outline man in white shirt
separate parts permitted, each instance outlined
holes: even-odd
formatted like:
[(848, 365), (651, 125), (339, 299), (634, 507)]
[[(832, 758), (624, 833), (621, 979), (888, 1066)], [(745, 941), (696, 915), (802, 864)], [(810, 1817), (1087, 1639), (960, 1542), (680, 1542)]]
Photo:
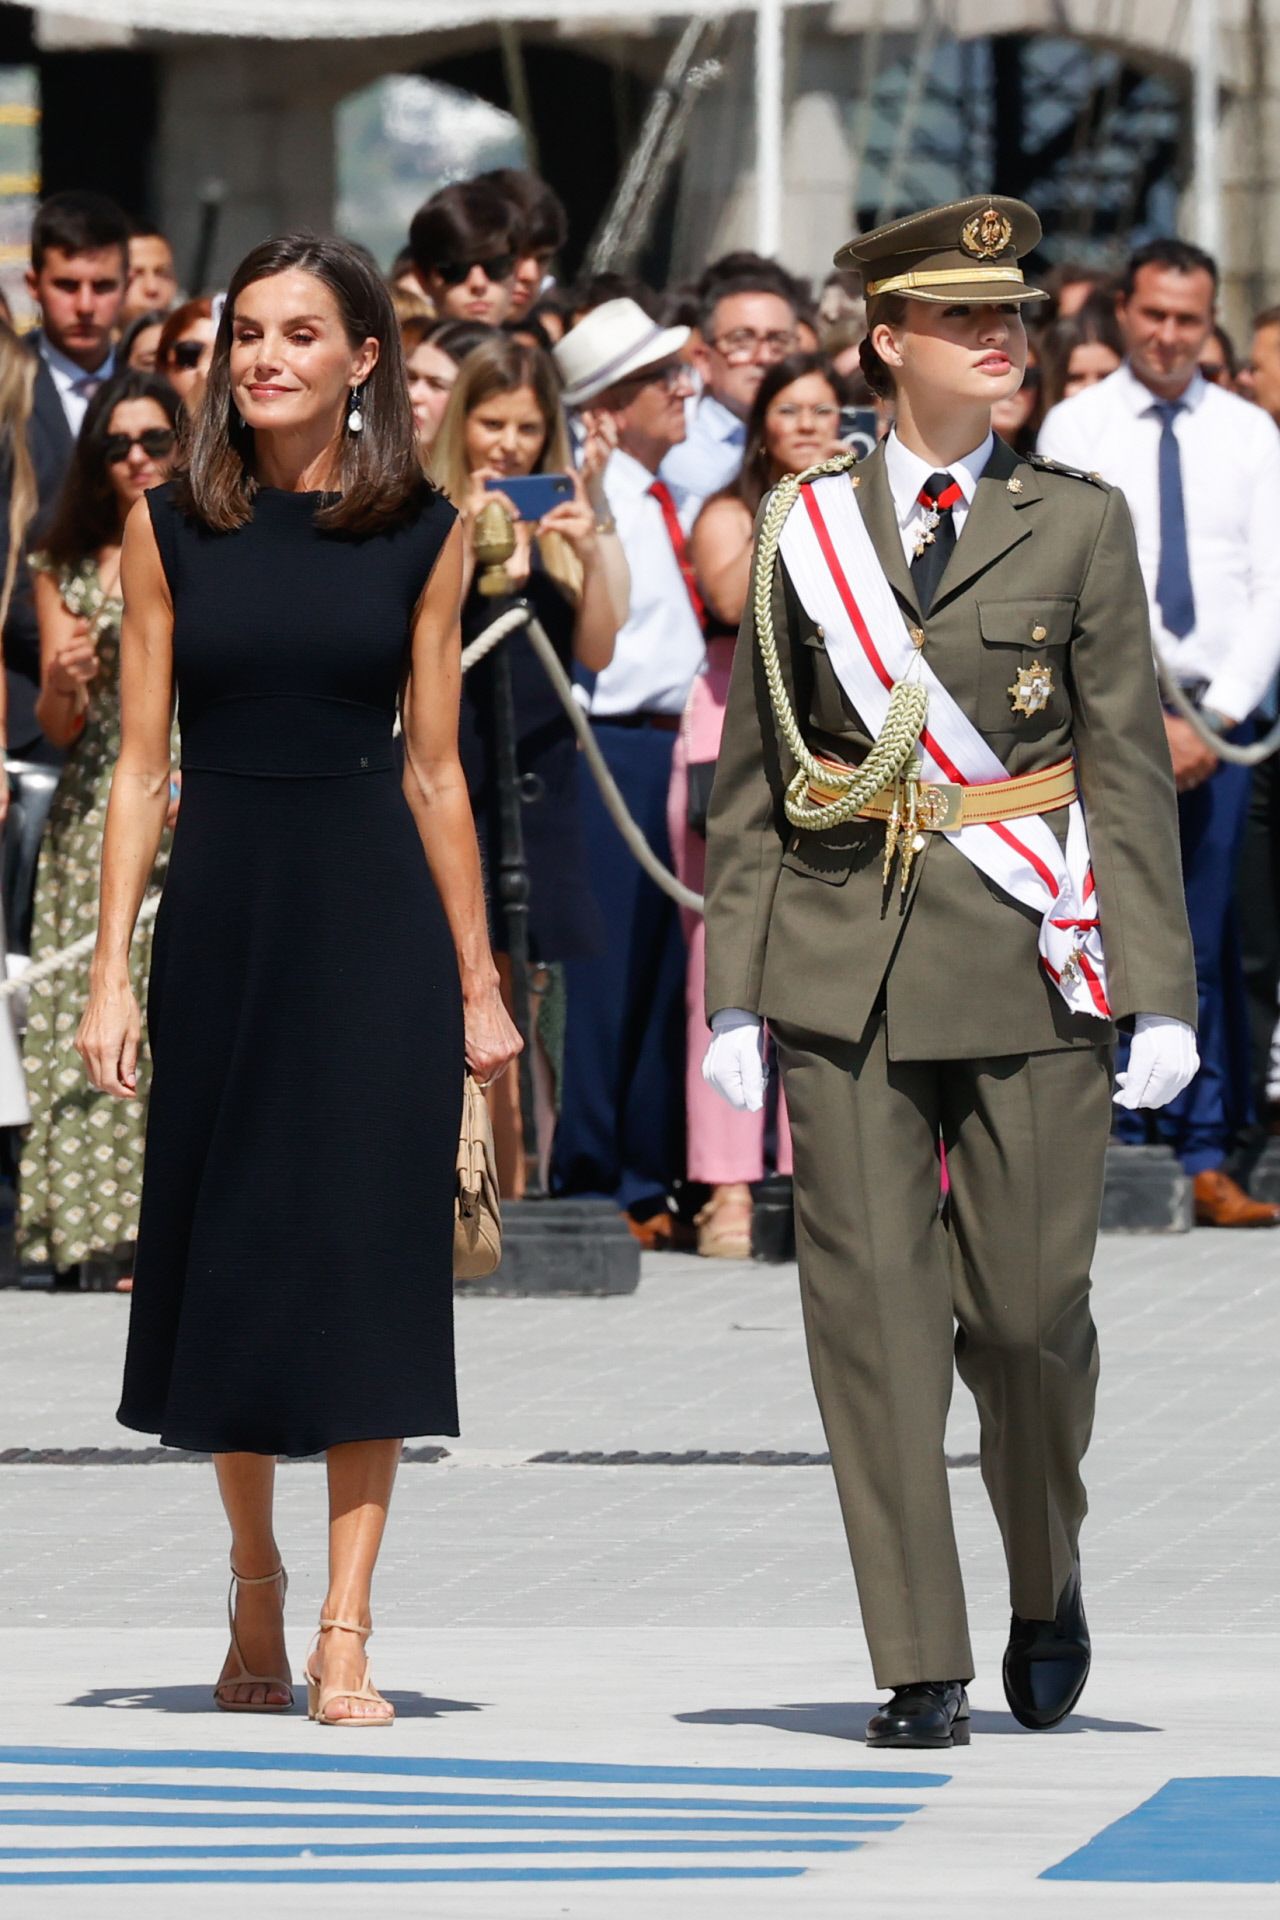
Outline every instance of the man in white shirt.
[[(1099, 473), (1124, 491), (1133, 516), (1158, 657), (1215, 733), (1235, 742), (1253, 738), (1255, 712), (1280, 668), (1280, 541), (1276, 537), (1275, 504), (1280, 495), (1280, 433), (1266, 413), (1200, 376), (1197, 363), (1214, 326), (1217, 276), (1212, 257), (1177, 240), (1158, 240), (1134, 253), (1116, 306), (1128, 357), (1112, 376), (1052, 409), (1039, 436), (1042, 455)], [(1184, 1096), (1157, 1115), (1122, 1114), (1119, 1135), (1137, 1144), (1154, 1136), (1173, 1145), (1194, 1182), (1197, 1218), (1202, 1224), (1249, 1227), (1280, 1225), (1280, 1209), (1253, 1201), (1223, 1166), (1248, 1115), (1248, 1057), (1240, 1010), (1243, 1000), (1234, 880), (1249, 803), (1250, 773), (1219, 758), (1187, 720), (1169, 711), (1165, 722), (1179, 799), (1184, 879), (1198, 975), (1201, 1071)]]
[[(631, 608), (608, 667), (582, 692), (606, 760), (633, 817), (661, 861), (671, 866), (666, 810), (674, 742), (690, 686), (704, 659), (701, 604), (685, 544), (689, 509), (657, 475), (664, 457), (683, 437), (691, 376), (679, 356), (688, 339), (688, 328), (663, 328), (625, 297), (594, 308), (555, 350), (568, 406), (579, 409), (586, 430), (601, 432), (617, 444), (605, 472), (605, 489), (631, 573)], [(644, 1244), (656, 1244), (671, 1231), (666, 1197), (683, 1171), (684, 947), (676, 906), (635, 864), (590, 780), (584, 782), (585, 825), (592, 883), (608, 932), (608, 951), (597, 960), (568, 964), (564, 1082), (553, 1162), (553, 1183), (560, 1192), (606, 1194), (625, 1212)]]
[(700, 502), (733, 481), (741, 465), (746, 438), (746, 424), (756, 395), (768, 369), (797, 349), (797, 310), (782, 271), (761, 262), (761, 269), (715, 280), (705, 296), (693, 358), (702, 380), (702, 394), (687, 412), (687, 435), (664, 456), (661, 476), (672, 487)]

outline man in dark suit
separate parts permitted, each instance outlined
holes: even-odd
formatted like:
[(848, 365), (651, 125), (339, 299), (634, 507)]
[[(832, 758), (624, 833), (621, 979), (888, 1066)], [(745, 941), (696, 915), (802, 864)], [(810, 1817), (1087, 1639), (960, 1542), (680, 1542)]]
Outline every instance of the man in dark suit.
[[(126, 291), (129, 230), (125, 214), (105, 195), (77, 191), (53, 195), (39, 206), (33, 224), (28, 288), (40, 312), (42, 325), (27, 338), (38, 363), (28, 437), (38, 488), (37, 527), (46, 519), (64, 480), (87, 405), (96, 389), (115, 372), (114, 333)], [(33, 712), (40, 678), (39, 644), (29, 572), (24, 563), (20, 569), (3, 635), (8, 699), (8, 747), (16, 757), (52, 762), (60, 758), (44, 739)], [(7, 477), (0, 485), (0, 524), (7, 524)]]

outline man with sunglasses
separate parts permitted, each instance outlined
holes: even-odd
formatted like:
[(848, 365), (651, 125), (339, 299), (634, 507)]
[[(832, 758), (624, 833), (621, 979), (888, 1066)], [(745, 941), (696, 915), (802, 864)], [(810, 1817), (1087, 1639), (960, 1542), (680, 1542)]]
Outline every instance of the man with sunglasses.
[(418, 280), (440, 319), (462, 319), (499, 327), (512, 310), (514, 277), (525, 242), (519, 215), (511, 199), (489, 181), (478, 179), (451, 184), (433, 196), (415, 214), (409, 231), (409, 246)]
[(693, 350), (694, 365), (702, 380), (702, 394), (688, 414), (686, 439), (663, 460), (662, 476), (668, 483), (700, 501), (733, 481), (741, 465), (746, 436), (746, 422), (765, 372), (797, 348), (797, 307), (788, 275), (764, 260), (756, 270), (718, 277), (713, 266), (705, 277), (698, 341)]

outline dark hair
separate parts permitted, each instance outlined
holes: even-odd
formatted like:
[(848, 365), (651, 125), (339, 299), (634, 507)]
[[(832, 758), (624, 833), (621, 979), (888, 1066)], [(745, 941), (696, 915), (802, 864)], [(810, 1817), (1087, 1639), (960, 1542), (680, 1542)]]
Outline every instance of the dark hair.
[(571, 324), (578, 324), (586, 314), (616, 298), (628, 298), (635, 302), (650, 319), (658, 320), (661, 309), (661, 297), (639, 277), (616, 272), (607, 271), (587, 276), (576, 285), (573, 292), (573, 316)]
[(105, 546), (118, 543), (120, 536), (119, 502), (108, 473), (105, 445), (114, 409), (125, 403), (150, 399), (160, 407), (176, 434), (179, 424), (180, 400), (168, 383), (156, 374), (128, 369), (104, 383), (90, 401), (54, 511), (48, 532), (41, 544), (50, 561), (59, 565), (76, 565)]
[(127, 217), (119, 206), (107, 196), (91, 191), (70, 190), (50, 195), (37, 208), (31, 228), (31, 265), (37, 273), (42, 269), (48, 251), (56, 250), (71, 256), (119, 247), (125, 268), (130, 230)]
[(522, 222), (511, 199), (495, 186), (480, 179), (451, 184), (433, 195), (413, 216), (409, 233), (409, 247), (416, 270), (423, 275), (442, 263), (459, 262), (507, 253), (518, 254), (523, 236)]
[(877, 326), (902, 327), (906, 322), (908, 310), (907, 296), (896, 293), (883, 293), (867, 297), (866, 332), (859, 346), (859, 359), (863, 375), (874, 396), (885, 401), (892, 401), (897, 390), (893, 373), (872, 343), (872, 333)]
[(131, 350), (139, 334), (155, 326), (163, 329), (168, 317), (164, 310), (144, 310), (133, 319), (123, 333), (117, 345), (115, 358), (118, 366), (127, 367)]
[(1204, 271), (1211, 277), (1215, 298), (1219, 282), (1217, 265), (1212, 255), (1195, 245), (1170, 237), (1152, 240), (1130, 254), (1120, 288), (1120, 297), (1127, 302), (1134, 292), (1138, 273), (1145, 267), (1153, 266), (1186, 274)]
[(704, 340), (712, 337), (716, 311), (723, 300), (740, 295), (765, 294), (780, 298), (790, 306), (795, 319), (800, 318), (801, 306), (793, 281), (788, 288), (789, 276), (742, 273), (714, 281), (702, 291), (697, 324)]
[(569, 222), (563, 202), (548, 184), (532, 172), (511, 168), (501, 168), (478, 175), (479, 180), (493, 185), (511, 202), (518, 214), (526, 251), (558, 254), (566, 245), (569, 235)]
[(1227, 377), (1233, 383), (1239, 368), (1239, 360), (1232, 337), (1222, 325), (1218, 324), (1214, 327), (1212, 337), (1216, 340), (1222, 351)]
[(365, 250), (340, 239), (300, 231), (272, 238), (251, 250), (232, 274), (216, 336), (203, 401), (195, 421), (189, 466), (179, 477), (174, 497), (186, 512), (216, 531), (230, 531), (250, 520), (257, 483), (252, 470), (254, 434), (242, 423), (232, 397), (229, 363), (237, 301), (247, 287), (290, 270), (308, 272), (332, 293), (352, 348), (371, 336), (379, 342), (379, 357), (362, 390), (363, 432), (341, 434), (339, 498), (317, 509), (315, 524), (327, 530), (361, 534), (377, 531), (402, 518), (429, 494), (414, 435), (399, 327), (383, 280)]
[(493, 338), (498, 330), (486, 323), (473, 320), (455, 319), (435, 323), (428, 336), (430, 343), (459, 365), (478, 347)]
[(756, 283), (754, 290), (774, 292), (797, 308), (812, 303), (811, 283), (792, 274), (776, 260), (747, 249), (739, 249), (721, 256), (709, 263), (695, 283), (699, 300), (705, 303), (715, 288), (730, 281), (745, 280)]
[(130, 218), (128, 222), (128, 239), (155, 238), (161, 240), (172, 250), (172, 245), (167, 234), (162, 228), (152, 221), (139, 218)]
[(1113, 301), (1096, 292), (1088, 297), (1075, 314), (1054, 319), (1041, 332), (1037, 341), (1042, 371), (1041, 380), (1042, 406), (1045, 413), (1064, 398), (1071, 357), (1077, 347), (1086, 344), (1101, 344), (1115, 353), (1118, 364), (1124, 357), (1124, 346)]
[(552, 353), (555, 343), (539, 321), (530, 313), (519, 319), (510, 319), (502, 323), (501, 332), (513, 338), (531, 345), (548, 354)]
[(819, 353), (796, 352), (769, 367), (757, 391), (747, 422), (742, 466), (737, 477), (719, 497), (741, 501), (754, 516), (771, 481), (768, 473), (765, 428), (768, 411), (780, 392), (801, 379), (816, 373), (828, 382), (839, 406), (842, 399), (841, 381), (827, 357)]
[(1275, 305), (1260, 311), (1254, 318), (1252, 324), (1254, 332), (1271, 327), (1280, 327), (1280, 305)]

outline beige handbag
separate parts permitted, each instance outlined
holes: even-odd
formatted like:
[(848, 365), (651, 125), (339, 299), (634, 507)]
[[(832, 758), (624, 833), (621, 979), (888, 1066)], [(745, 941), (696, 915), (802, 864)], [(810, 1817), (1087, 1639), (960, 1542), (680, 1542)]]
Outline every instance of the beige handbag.
[(467, 1281), (490, 1276), (500, 1263), (502, 1247), (501, 1213), (492, 1127), (484, 1094), (471, 1072), (465, 1074), (462, 1115), (457, 1160), (453, 1265), (454, 1279)]

